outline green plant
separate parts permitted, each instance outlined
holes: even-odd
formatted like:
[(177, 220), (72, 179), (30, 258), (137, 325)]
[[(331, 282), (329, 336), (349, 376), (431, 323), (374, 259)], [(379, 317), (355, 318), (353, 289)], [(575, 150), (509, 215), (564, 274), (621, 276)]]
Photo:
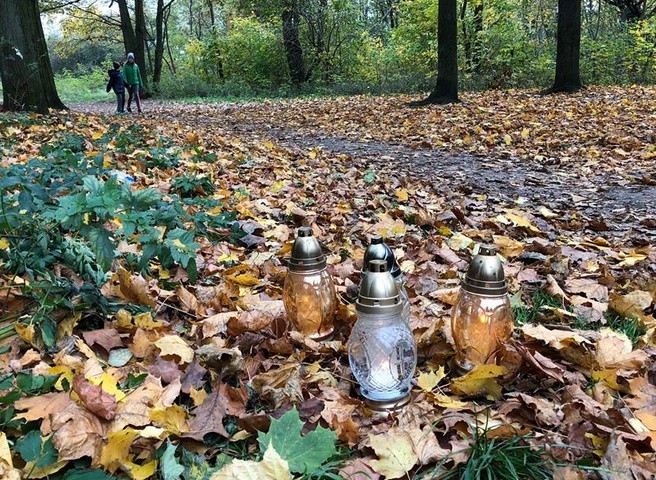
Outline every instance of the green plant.
[(188, 197), (205, 196), (209, 195), (214, 192), (215, 188), (213, 183), (208, 175), (184, 175), (175, 178), (172, 183), (172, 187), (180, 196), (184, 198)]
[(543, 307), (563, 308), (562, 301), (549, 295), (546, 291), (540, 289), (535, 291), (532, 296), (530, 306), (523, 303), (521, 296), (521, 291), (511, 297), (511, 304), (516, 324), (521, 325), (537, 321), (538, 314)]
[(601, 322), (588, 322), (578, 318), (574, 323), (574, 328), (585, 330), (598, 330), (604, 327), (607, 327), (617, 332), (625, 334), (631, 341), (634, 348), (638, 345), (640, 338), (647, 332), (647, 328), (637, 319), (622, 316), (613, 311), (605, 312), (605, 324)]
[(543, 457), (544, 451), (533, 450), (526, 441), (526, 437), (518, 436), (507, 438), (489, 438), (487, 427), (482, 430), (475, 429), (469, 457), (466, 462), (451, 470), (440, 474), (436, 479), (443, 480), (457, 479), (462, 480), (550, 480), (553, 475), (551, 463)]

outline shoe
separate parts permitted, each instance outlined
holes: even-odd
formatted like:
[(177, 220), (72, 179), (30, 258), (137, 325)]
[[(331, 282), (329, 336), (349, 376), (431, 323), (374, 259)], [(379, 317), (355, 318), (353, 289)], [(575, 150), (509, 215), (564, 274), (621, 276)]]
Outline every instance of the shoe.
[(127, 112), (130, 112), (131, 114), (132, 111), (130, 107), (127, 107)]
[(143, 111), (142, 110), (138, 110), (139, 115), (140, 114), (143, 114)]

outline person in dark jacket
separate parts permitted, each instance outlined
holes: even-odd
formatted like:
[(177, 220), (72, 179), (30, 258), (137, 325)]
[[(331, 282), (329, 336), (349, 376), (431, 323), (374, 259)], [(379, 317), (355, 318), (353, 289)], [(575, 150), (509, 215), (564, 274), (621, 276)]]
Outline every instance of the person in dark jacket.
[(124, 113), (125, 97), (125, 80), (121, 70), (121, 66), (119, 62), (113, 61), (113, 70), (108, 70), (109, 79), (106, 90), (109, 93), (112, 88), (117, 97), (117, 113)]

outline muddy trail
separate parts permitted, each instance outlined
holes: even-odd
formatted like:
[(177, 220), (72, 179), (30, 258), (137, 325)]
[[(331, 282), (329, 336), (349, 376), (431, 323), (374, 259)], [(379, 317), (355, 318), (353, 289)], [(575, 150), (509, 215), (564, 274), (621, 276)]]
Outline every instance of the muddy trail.
[[(579, 218), (566, 218), (577, 224), (591, 237), (599, 236), (636, 245), (650, 244), (656, 236), (656, 169), (635, 167), (624, 171), (604, 167), (603, 162), (596, 168), (581, 168), (574, 162), (538, 161), (518, 158), (488, 157), (446, 151), (415, 142), (412, 146), (393, 142), (362, 140), (327, 134), (319, 126), (307, 125), (300, 129), (272, 122), (271, 118), (259, 118), (255, 115), (232, 115), (243, 107), (237, 104), (213, 105), (206, 115), (198, 114), (199, 106), (195, 105), (191, 114), (189, 105), (151, 102), (145, 117), (194, 127), (201, 136), (204, 126), (218, 127), (233, 135), (273, 141), (290, 150), (307, 150), (319, 148), (330, 156), (356, 159), (370, 170), (390, 172), (411, 182), (418, 179), (431, 184), (434, 191), (446, 197), (464, 195), (470, 198), (486, 197), (486, 201), (509, 206), (527, 204), (540, 205), (557, 212), (576, 212)], [(72, 110), (105, 115), (111, 108), (106, 103), (73, 105)], [(125, 117), (132, 121), (140, 117)]]

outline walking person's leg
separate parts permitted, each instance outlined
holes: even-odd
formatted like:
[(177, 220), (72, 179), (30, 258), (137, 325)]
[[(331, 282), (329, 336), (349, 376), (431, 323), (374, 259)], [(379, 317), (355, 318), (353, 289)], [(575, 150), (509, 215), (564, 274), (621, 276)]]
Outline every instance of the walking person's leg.
[(131, 112), (131, 105), (133, 97), (133, 90), (132, 85), (126, 85), (126, 87), (128, 91), (129, 94), (127, 104), (127, 111), (130, 112)]
[(117, 105), (117, 113), (122, 113), (123, 109), (123, 98), (124, 94), (117, 93), (116, 95)]
[(142, 113), (141, 103), (140, 92), (140, 86), (135, 84), (134, 88), (135, 100), (137, 105), (138, 113)]

